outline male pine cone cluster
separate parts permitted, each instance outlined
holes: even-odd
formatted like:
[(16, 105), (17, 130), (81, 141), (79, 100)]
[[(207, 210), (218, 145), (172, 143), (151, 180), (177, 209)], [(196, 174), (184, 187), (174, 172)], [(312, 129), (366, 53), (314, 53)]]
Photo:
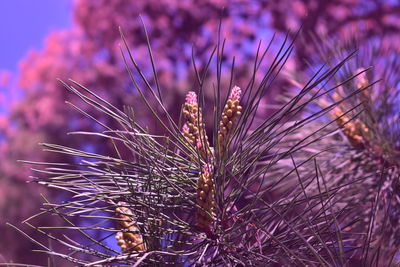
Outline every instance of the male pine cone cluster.
[(334, 112), (334, 116), (337, 120), (336, 119), (337, 123), (343, 130), (342, 130), (353, 147), (362, 149), (363, 147), (364, 149), (364, 135), (368, 133), (368, 128), (365, 126), (366, 125), (357, 119), (354, 122), (350, 120), (347, 116), (343, 115), (344, 114), (338, 107)]
[[(364, 147), (364, 143), (366, 142), (365, 138), (369, 131), (367, 126), (363, 122), (358, 119), (351, 121), (343, 112), (338, 106), (333, 111), (333, 116), (337, 123), (343, 130), (342, 130), (353, 147), (361, 149), (365, 148)], [(369, 83), (365, 71), (356, 77), (356, 85), (357, 89), (362, 89), (367, 87)], [(369, 90), (364, 89), (361, 95), (363, 101), (369, 101), (370, 99)], [(336, 101), (340, 101), (341, 97), (336, 93), (332, 96)], [(358, 68), (357, 72), (361, 72), (363, 70)]]
[(239, 87), (235, 86), (232, 90), (228, 99), (225, 105), (222, 113), (222, 117), (220, 123), (220, 128), (218, 132), (218, 136), (219, 152), (220, 156), (224, 154), (226, 151), (229, 138), (233, 132), (235, 124), (237, 119), (241, 114), (242, 107), (240, 106), (240, 102), (241, 90)]
[(139, 232), (139, 228), (137, 226), (132, 212), (129, 208), (125, 207), (127, 204), (123, 202), (118, 202), (116, 210), (117, 215), (120, 219), (118, 223), (121, 230), (124, 230), (117, 233), (116, 237), (118, 244), (121, 248), (124, 253), (135, 252), (141, 252), (145, 251), (145, 248), (142, 236)]
[(200, 208), (197, 213), (197, 226), (205, 232), (210, 234), (211, 230), (212, 218), (214, 211), (215, 204), (214, 199), (215, 193), (212, 168), (209, 164), (204, 166), (197, 182), (197, 203)]
[[(214, 214), (215, 204), (215, 189), (213, 173), (214, 155), (209, 145), (202, 116), (202, 112), (198, 105), (196, 92), (188, 92), (185, 103), (183, 107), (183, 114), (185, 121), (182, 128), (182, 133), (189, 143), (196, 149), (204, 163), (199, 163), (203, 166), (200, 172), (197, 182), (197, 191), (196, 202), (199, 207), (197, 210), (197, 227), (208, 234), (212, 232), (211, 228)], [(116, 210), (117, 215), (120, 219), (119, 224), (121, 231), (116, 234), (116, 239), (123, 252), (127, 253), (132, 252), (142, 252), (146, 250), (144, 242), (135, 221), (132, 211), (126, 207), (126, 203), (119, 201)], [(240, 105), (241, 89), (235, 86), (231, 91), (222, 113), (218, 136), (219, 155), (220, 157), (226, 152), (229, 139), (235, 128), (236, 120), (241, 114), (242, 107)]]
[[(211, 233), (211, 227), (213, 219), (215, 206), (215, 190), (213, 172), (214, 159), (216, 155), (212, 155), (212, 149), (210, 149), (201, 112), (198, 106), (196, 93), (190, 92), (186, 95), (186, 100), (183, 109), (183, 113), (185, 120), (182, 130), (183, 134), (188, 141), (196, 150), (205, 162), (200, 173), (197, 183), (197, 194), (196, 201), (199, 207), (197, 211), (197, 227), (208, 234)], [(235, 128), (236, 120), (240, 116), (242, 108), (240, 105), (241, 89), (235, 86), (231, 91), (222, 113), (218, 134), (219, 158), (226, 152), (229, 138), (232, 134)]]
[(205, 127), (204, 123), (202, 119), (202, 112), (198, 105), (196, 93), (191, 91), (187, 94), (185, 103), (183, 109), (183, 115), (186, 121), (183, 126), (182, 129), (183, 134), (190, 144), (196, 148), (203, 160), (206, 160), (208, 155), (206, 154), (210, 151), (209, 148), (208, 139), (205, 131)]

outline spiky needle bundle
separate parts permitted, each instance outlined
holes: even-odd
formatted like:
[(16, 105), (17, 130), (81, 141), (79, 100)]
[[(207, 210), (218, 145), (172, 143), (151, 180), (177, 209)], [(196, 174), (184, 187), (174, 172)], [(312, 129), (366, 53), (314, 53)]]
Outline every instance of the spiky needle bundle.
[[(333, 198), (338, 202), (333, 209), (339, 209), (345, 205), (353, 210), (343, 223), (354, 221), (355, 216), (359, 216), (359, 221), (348, 228), (362, 233), (353, 241), (363, 248), (354, 252), (352, 259), (358, 264), (369, 266), (390, 266), (398, 261), (398, 252), (400, 245), (398, 237), (400, 233), (398, 222), (400, 208), (398, 183), (400, 176), (400, 160), (399, 109), (395, 107), (400, 103), (398, 83), (400, 76), (398, 70), (397, 52), (387, 51), (378, 44), (363, 45), (353, 61), (336, 74), (337, 83), (344, 79), (355, 76), (352, 82), (337, 86), (336, 92), (325, 92), (323, 96), (316, 101), (320, 108), (330, 110), (326, 117), (335, 120), (338, 128), (331, 126), (331, 134), (318, 143), (321, 149), (331, 148), (322, 167), (330, 187), (334, 187), (348, 184), (345, 189)], [(349, 43), (322, 43), (318, 64), (325, 61), (329, 64), (345, 53), (358, 48), (357, 40), (349, 40)], [(313, 123), (317, 128), (325, 122), (321, 120)], [(319, 191), (316, 185), (312, 191)], [(324, 89), (316, 89), (320, 94)], [(338, 104), (332, 109), (334, 102)]]
[[(335, 209), (334, 197), (344, 190), (346, 185), (327, 186), (317, 160), (320, 151), (297, 157), (306, 148), (318, 142), (325, 134), (325, 124), (294, 142), (290, 139), (292, 133), (306, 131), (315, 119), (325, 115), (329, 110), (321, 110), (300, 118), (307, 105), (322, 96), (305, 97), (312, 91), (333, 78), (348, 58), (331, 68), (321, 68), (300, 92), (267, 118), (256, 118), (259, 101), (273, 86), (277, 76), (291, 53), (294, 45), (285, 39), (272, 61), (263, 62), (271, 44), (262, 52), (259, 44), (248, 85), (232, 87), (235, 69), (232, 63), (231, 83), (226, 88), (232, 88), (223, 104), (221, 96), (223, 89), (221, 77), (225, 41), (218, 43), (201, 74), (193, 59), (199, 94), (188, 93), (182, 112), (184, 121), (181, 128), (167, 111), (162, 100), (162, 91), (157, 81), (157, 93), (134, 59), (122, 34), (127, 53), (122, 54), (134, 86), (148, 108), (165, 131), (165, 135), (153, 135), (136, 123), (133, 110), (127, 107), (123, 112), (77, 82), (64, 83), (65, 87), (85, 102), (119, 123), (119, 129), (113, 129), (72, 104), (77, 110), (104, 128), (103, 132), (79, 132), (74, 134), (95, 136), (107, 140), (115, 147), (115, 155), (103, 155), (57, 145), (44, 144), (46, 150), (85, 158), (77, 164), (51, 163), (44, 169), (39, 169), (46, 177), (38, 179), (39, 183), (66, 191), (73, 196), (60, 204), (45, 203), (44, 211), (36, 216), (55, 214), (65, 221), (65, 227), (33, 226), (33, 217), (25, 222), (51, 239), (65, 246), (71, 253), (58, 252), (35, 240), (43, 252), (86, 266), (107, 264), (124, 265), (193, 265), (232, 266), (299, 265), (335, 265), (346, 264), (352, 251), (358, 249), (349, 229), (353, 223), (341, 223), (351, 211), (347, 208)], [(217, 78), (214, 89), (214, 126), (209, 136), (213, 136), (211, 148), (203, 120), (204, 114), (203, 104), (206, 76), (216, 53)], [(108, 237), (116, 237), (122, 252), (107, 243)], [(281, 189), (294, 177), (299, 181), (289, 188)], [(317, 192), (308, 189), (315, 184), (321, 185)], [(155, 103), (161, 112), (157, 112), (150, 103)], [(155, 65), (149, 44), (151, 64)], [(262, 75), (257, 75), (261, 68), (267, 71)], [(345, 85), (352, 80), (347, 79), (338, 85)], [(303, 171), (305, 166), (316, 172)], [(138, 78), (140, 79), (145, 88), (140, 88)], [(146, 96), (144, 90), (150, 91), (150, 97)], [(128, 58), (136, 73), (129, 67)], [(152, 69), (156, 80), (156, 69)], [(329, 107), (333, 108), (338, 105), (334, 103)], [(122, 154), (122, 149), (130, 153)], [(57, 231), (63, 235), (56, 236)]]

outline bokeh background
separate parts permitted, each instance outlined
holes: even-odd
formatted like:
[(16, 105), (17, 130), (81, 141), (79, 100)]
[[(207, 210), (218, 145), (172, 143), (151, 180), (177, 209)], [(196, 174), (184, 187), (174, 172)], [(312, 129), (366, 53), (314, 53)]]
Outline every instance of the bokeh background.
[[(355, 36), (360, 46), (375, 44), (391, 53), (398, 53), (400, 40), (400, 5), (398, 0), (381, 1), (377, 0), (300, 0), (260, 1), (196, 0), (15, 0), (0, 2), (0, 213), (0, 262), (15, 262), (48, 265), (47, 255), (30, 252), (36, 246), (5, 223), (10, 223), (22, 228), (31, 236), (41, 239), (36, 232), (21, 224), (23, 220), (40, 211), (43, 200), (40, 193), (53, 201), (62, 201), (64, 196), (58, 192), (48, 190), (34, 183), (35, 174), (29, 165), (16, 161), (22, 159), (33, 161), (61, 161), (68, 162), (77, 160), (43, 152), (38, 144), (42, 142), (62, 144), (99, 153), (111, 153), (112, 147), (91, 139), (73, 138), (65, 133), (77, 130), (95, 131), (97, 127), (64, 103), (76, 100), (57, 80), (71, 78), (91, 89), (118, 107), (130, 105), (139, 110), (137, 117), (140, 123), (158, 131), (157, 125), (148, 113), (141, 110), (139, 98), (129, 80), (119, 49), (121, 41), (118, 26), (122, 29), (138, 63), (146, 74), (151, 75), (151, 65), (148, 59), (146, 41), (139, 15), (141, 15), (148, 30), (157, 67), (157, 74), (165, 97), (164, 101), (172, 114), (177, 117), (186, 92), (194, 86), (195, 82), (191, 60), (193, 46), (194, 56), (200, 68), (204, 67), (217, 40), (218, 25), (221, 19), (223, 27), (222, 34), (227, 40), (225, 51), (227, 58), (236, 57), (236, 80), (239, 84), (250, 75), (249, 63), (253, 59), (259, 40), (264, 39), (266, 44), (275, 33), (277, 38), (283, 39), (286, 34), (290, 40), (294, 38), (298, 29), (302, 27), (300, 38), (295, 42), (294, 53), (288, 65), (289, 72), (302, 73), (308, 71), (310, 62), (323, 40), (349, 40)], [(280, 88), (274, 88), (274, 95), (286, 87), (283, 81)], [(96, 115), (99, 120), (112, 124), (107, 118)], [(265, 96), (265, 103), (271, 102), (272, 96)], [(87, 106), (81, 105), (82, 110), (93, 112)]]

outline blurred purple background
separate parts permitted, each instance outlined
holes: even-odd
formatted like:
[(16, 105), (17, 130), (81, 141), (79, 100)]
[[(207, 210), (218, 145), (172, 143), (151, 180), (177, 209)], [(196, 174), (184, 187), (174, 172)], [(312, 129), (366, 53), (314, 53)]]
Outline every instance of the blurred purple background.
[[(20, 222), (38, 211), (42, 201), (38, 193), (42, 193), (54, 201), (61, 201), (63, 196), (31, 183), (26, 183), (33, 174), (28, 164), (20, 164), (17, 160), (74, 162), (74, 159), (42, 152), (37, 143), (44, 142), (62, 144), (78, 148), (86, 148), (98, 153), (113, 153), (112, 146), (91, 138), (83, 139), (65, 135), (70, 130), (97, 130), (96, 126), (66, 105), (65, 101), (76, 101), (74, 97), (65, 90), (56, 79), (73, 79), (91, 89), (118, 107), (125, 105), (138, 106), (140, 101), (131, 86), (119, 50), (120, 39), (118, 25), (122, 28), (138, 62), (145, 74), (151, 74), (144, 34), (138, 16), (142, 15), (148, 29), (157, 63), (157, 71), (167, 107), (176, 119), (180, 112), (175, 108), (183, 103), (185, 93), (196, 85), (191, 64), (191, 47), (195, 46), (195, 57), (201, 71), (215, 43), (219, 20), (222, 19), (223, 30), (222, 35), (227, 38), (226, 52), (228, 61), (235, 55), (237, 61), (235, 81), (239, 86), (244, 85), (251, 73), (247, 63), (254, 58), (255, 50), (260, 39), (264, 39), (265, 46), (275, 31), (279, 39), (289, 31), (289, 38), (293, 38), (299, 27), (303, 25), (301, 37), (295, 45), (295, 53), (288, 65), (288, 70), (302, 72), (307, 69), (307, 59), (314, 55), (318, 44), (311, 40), (316, 36), (345, 40), (355, 35), (361, 46), (378, 41), (388, 51), (398, 52), (400, 37), (400, 5), (398, 1), (346, 0), (319, 1), (315, 0), (247, 1), (209, 0), (200, 1), (162, 0), (57, 0), (16, 0), (12, 1), (0, 1), (0, 90), (0, 174), (0, 262), (17, 262), (37, 264), (47, 264), (47, 255), (29, 252), (36, 247), (4, 223), (9, 222), (23, 228)], [(149, 114), (141, 109), (138, 119), (141, 124), (148, 125), (152, 131), (161, 131)], [(81, 108), (113, 126), (113, 122), (85, 106), (78, 104)], [(24, 227), (32, 237), (39, 238), (37, 233)], [(223, 85), (229, 83), (229, 74), (222, 77)], [(45, 225), (57, 224), (56, 220), (46, 220)], [(212, 72), (207, 79), (211, 89)], [(273, 88), (275, 93), (282, 88)], [(267, 97), (264, 104), (272, 98)], [(212, 98), (209, 90), (207, 97)]]

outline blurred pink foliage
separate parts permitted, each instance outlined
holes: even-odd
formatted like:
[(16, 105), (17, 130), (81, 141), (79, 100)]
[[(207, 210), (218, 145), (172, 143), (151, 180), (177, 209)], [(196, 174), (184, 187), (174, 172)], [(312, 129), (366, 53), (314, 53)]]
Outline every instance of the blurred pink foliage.
[[(319, 44), (313, 41), (316, 35), (323, 41), (324, 37), (342, 39), (346, 40), (356, 34), (360, 46), (378, 38), (387, 49), (399, 51), (399, 47), (397, 44), (400, 40), (399, 31), (400, 33), (400, 4), (398, 1), (372, 0), (335, 0), (331, 1), (313, 0), (286, 0), (284, 1), (270, 1), (268, 4), (268, 9), (272, 17), (272, 27), (277, 30), (282, 32), (302, 26), (302, 41), (297, 45), (296, 56), (298, 69), (305, 69), (307, 66), (305, 60), (309, 58), (315, 52), (316, 48)], [(292, 33), (290, 37), (294, 37), (294, 33)]]
[[(0, 245), (0, 253), (6, 260), (44, 264), (47, 257), (35, 254), (35, 258), (28, 252), (32, 245), (10, 228), (5, 226), (5, 222), (16, 224), (37, 211), (41, 201), (38, 195), (39, 187), (34, 184), (27, 186), (25, 182), (32, 173), (29, 165), (15, 162), (20, 159), (36, 161), (70, 161), (71, 159), (48, 153), (42, 153), (37, 145), (41, 142), (61, 144), (79, 148), (89, 145), (97, 152), (112, 153), (111, 146), (104, 145), (97, 140), (67, 137), (66, 132), (77, 130), (95, 131), (99, 128), (63, 102), (73, 100), (72, 94), (68, 93), (57, 79), (65, 80), (71, 78), (100, 95), (118, 107), (125, 105), (136, 107), (140, 104), (138, 95), (133, 89), (123, 63), (119, 47), (121, 40), (117, 27), (121, 26), (135, 58), (145, 74), (152, 78), (151, 65), (149, 61), (145, 36), (138, 16), (141, 14), (148, 30), (164, 101), (177, 119), (185, 93), (196, 85), (191, 61), (192, 45), (195, 49), (194, 54), (200, 69), (205, 65), (216, 41), (220, 18), (223, 26), (222, 37), (228, 38), (225, 51), (229, 58), (235, 56), (238, 63), (236, 73), (236, 84), (243, 86), (251, 71), (245, 63), (253, 58), (260, 38), (269, 40), (271, 32), (285, 33), (290, 30), (289, 37), (293, 38), (298, 28), (302, 25), (305, 40), (314, 35), (336, 35), (341, 38), (362, 27), (361, 40), (366, 42), (370, 39), (385, 37), (392, 45), (399, 37), (400, 5), (382, 1), (341, 0), (327, 1), (306, 0), (258, 1), (242, 1), (214, 0), (198, 1), (160, 0), (156, 1), (122, 0), (77, 0), (74, 6), (74, 27), (68, 30), (55, 32), (48, 36), (43, 52), (31, 51), (21, 63), (18, 86), (23, 96), (11, 104), (8, 116), (0, 118), (0, 128), (2, 137), (0, 145), (0, 167), (2, 175), (0, 182), (0, 232), (5, 234)], [(304, 59), (314, 52), (315, 46), (310, 41), (296, 43), (296, 61), (290, 63), (292, 69), (305, 69)], [(148, 113), (141, 109), (137, 115), (138, 122), (158, 129)], [(99, 114), (84, 105), (78, 106), (92, 114)], [(95, 117), (107, 123), (107, 117)], [(223, 77), (227, 82), (230, 77)]]

